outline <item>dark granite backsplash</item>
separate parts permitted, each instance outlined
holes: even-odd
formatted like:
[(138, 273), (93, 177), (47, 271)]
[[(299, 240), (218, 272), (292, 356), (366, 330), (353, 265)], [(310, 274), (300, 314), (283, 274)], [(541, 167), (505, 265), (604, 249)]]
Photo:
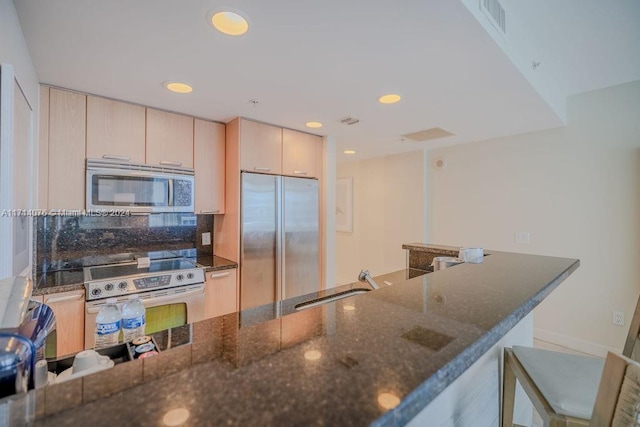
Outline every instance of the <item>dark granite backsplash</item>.
[(213, 254), (213, 245), (202, 246), (199, 236), (204, 232), (211, 232), (213, 242), (213, 215), (176, 214), (165, 214), (135, 215), (123, 217), (95, 217), (43, 216), (34, 218), (34, 273), (42, 272), (75, 269), (85, 266), (117, 261), (117, 254), (131, 254), (165, 250), (173, 250), (197, 248), (199, 255)]

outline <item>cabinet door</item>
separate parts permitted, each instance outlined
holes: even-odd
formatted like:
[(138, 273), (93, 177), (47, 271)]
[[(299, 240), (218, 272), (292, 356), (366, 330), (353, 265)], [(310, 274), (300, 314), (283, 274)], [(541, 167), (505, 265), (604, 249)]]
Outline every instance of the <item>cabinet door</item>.
[(85, 157), (86, 101), (86, 96), (79, 94), (51, 88), (49, 103), (49, 158), (48, 209), (83, 209), (85, 205)]
[(37, 186), (37, 199), (36, 208), (41, 209), (48, 209), (48, 192), (49, 170), (49, 117), (50, 95), (50, 87), (41, 85), (40, 88), (39, 121), (38, 150), (38, 154)]
[(80, 290), (44, 295), (44, 303), (52, 308), (56, 319), (56, 356), (59, 357), (75, 353), (84, 350), (85, 313), (84, 290)]
[(321, 142), (321, 138), (317, 136), (288, 129), (283, 129), (283, 174), (302, 177), (316, 177), (316, 148)]
[(109, 158), (119, 160), (127, 160), (137, 163), (145, 163), (145, 111), (144, 107), (92, 96), (87, 96), (87, 158)]
[(200, 213), (219, 214), (224, 213), (225, 191), (225, 125), (196, 119), (194, 126), (194, 158), (195, 180), (195, 212)]
[(193, 168), (193, 134), (194, 118), (172, 113), (147, 108), (146, 125), (146, 163), (154, 165), (161, 164), (171, 166), (179, 166)]
[(240, 159), (241, 169), (246, 171), (276, 174), (282, 174), (282, 129), (278, 127), (273, 126), (246, 120), (241, 120), (239, 133), (240, 143)]
[(215, 271), (206, 273), (205, 301), (205, 317), (210, 318), (238, 311), (238, 298), (237, 273), (237, 269), (227, 269), (229, 270)]

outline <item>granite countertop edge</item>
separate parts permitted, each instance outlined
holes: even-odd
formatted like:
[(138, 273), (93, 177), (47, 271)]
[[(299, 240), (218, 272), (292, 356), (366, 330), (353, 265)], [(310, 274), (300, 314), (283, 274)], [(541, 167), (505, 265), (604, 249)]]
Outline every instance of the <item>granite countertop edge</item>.
[(406, 424), (412, 419), (494, 345), (510, 330), (525, 317), (557, 287), (579, 267), (580, 261), (576, 259), (573, 264), (566, 269), (530, 298), (524, 302), (513, 312), (505, 318), (439, 370), (437, 374), (433, 375), (403, 398), (400, 404), (395, 408), (387, 412), (372, 422), (370, 426), (401, 426)]
[(420, 252), (424, 252), (436, 254), (445, 254), (457, 257), (459, 253), (460, 247), (455, 246), (437, 245), (428, 244), (413, 242), (415, 243), (408, 243), (402, 245), (402, 249), (415, 251)]

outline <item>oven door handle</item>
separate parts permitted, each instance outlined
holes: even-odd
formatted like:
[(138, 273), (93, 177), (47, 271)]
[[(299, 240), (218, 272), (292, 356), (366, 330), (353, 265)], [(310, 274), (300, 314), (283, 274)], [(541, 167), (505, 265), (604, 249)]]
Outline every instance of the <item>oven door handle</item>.
[[(186, 296), (191, 296), (199, 294), (204, 293), (204, 286), (201, 285), (196, 289), (191, 290), (183, 292), (176, 292), (169, 295), (166, 295), (155, 297), (146, 298), (142, 297), (140, 299), (146, 307), (147, 305), (165, 301), (172, 300), (178, 301), (182, 299)], [(87, 307), (86, 312), (89, 314), (94, 314), (98, 313), (103, 304), (91, 307)]]

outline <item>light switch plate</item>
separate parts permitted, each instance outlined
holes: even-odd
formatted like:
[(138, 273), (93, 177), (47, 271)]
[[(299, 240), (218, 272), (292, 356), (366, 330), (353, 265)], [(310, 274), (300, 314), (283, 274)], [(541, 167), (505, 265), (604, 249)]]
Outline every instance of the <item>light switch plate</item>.
[(211, 245), (211, 233), (209, 232), (205, 232), (207, 233), (202, 233), (202, 246)]
[(530, 244), (530, 236), (529, 232), (516, 232), (515, 235), (515, 242), (518, 244)]

